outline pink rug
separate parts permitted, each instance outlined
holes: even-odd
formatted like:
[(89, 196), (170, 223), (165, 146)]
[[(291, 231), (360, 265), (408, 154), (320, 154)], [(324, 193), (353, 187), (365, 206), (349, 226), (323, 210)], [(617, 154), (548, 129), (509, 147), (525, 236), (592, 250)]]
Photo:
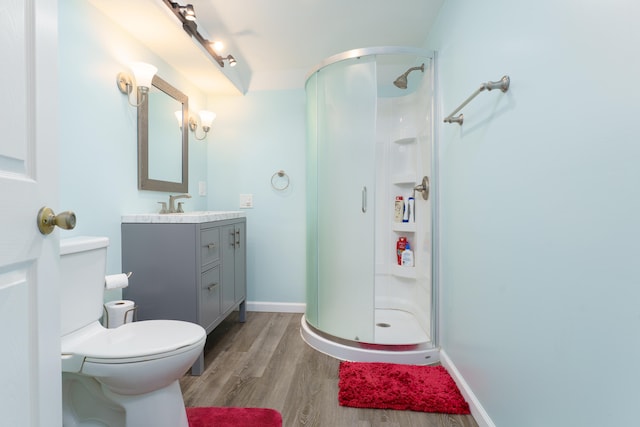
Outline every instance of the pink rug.
[(223, 407), (187, 407), (187, 416), (189, 423), (189, 427), (282, 427), (282, 417), (279, 412), (273, 409), (263, 408), (245, 408)]
[(423, 366), (381, 363), (341, 362), (339, 370), (339, 394), (338, 398), (340, 405), (353, 407), (420, 411), (425, 412), (455, 414), (470, 414), (469, 406), (461, 394), (454, 381), (443, 366)]

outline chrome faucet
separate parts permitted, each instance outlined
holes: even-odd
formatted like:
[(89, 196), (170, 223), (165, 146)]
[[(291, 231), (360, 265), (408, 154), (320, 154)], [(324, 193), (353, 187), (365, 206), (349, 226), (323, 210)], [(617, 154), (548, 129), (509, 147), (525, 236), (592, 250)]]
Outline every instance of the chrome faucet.
[[(175, 206), (175, 201), (176, 199), (187, 198), (191, 198), (191, 195), (187, 193), (187, 194), (174, 195), (170, 195), (169, 198), (169, 206), (168, 213), (177, 213), (182, 212), (182, 209), (177, 210)], [(178, 204), (181, 205), (182, 203)]]

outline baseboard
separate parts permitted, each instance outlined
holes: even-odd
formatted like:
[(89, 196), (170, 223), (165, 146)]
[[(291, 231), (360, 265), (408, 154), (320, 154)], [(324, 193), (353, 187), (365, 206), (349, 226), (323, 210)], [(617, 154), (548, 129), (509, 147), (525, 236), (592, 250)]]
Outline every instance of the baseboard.
[(440, 349), (440, 362), (448, 371), (456, 383), (462, 394), (469, 404), (471, 412), (479, 427), (496, 427), (492, 420), (490, 418), (471, 389), (453, 363), (444, 350)]
[(306, 305), (305, 303), (296, 303), (274, 302), (247, 301), (246, 306), (247, 311), (254, 312), (271, 312), (294, 313), (305, 313)]

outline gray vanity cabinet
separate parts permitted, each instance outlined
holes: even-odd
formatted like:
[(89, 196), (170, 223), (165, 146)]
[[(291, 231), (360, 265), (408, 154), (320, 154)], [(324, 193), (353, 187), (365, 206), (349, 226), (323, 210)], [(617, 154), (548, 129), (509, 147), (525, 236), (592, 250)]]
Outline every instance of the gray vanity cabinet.
[[(137, 307), (136, 320), (163, 319), (183, 320), (199, 324), (209, 333), (237, 307), (240, 311), (240, 321), (245, 321), (246, 296), (246, 217), (200, 223), (122, 223), (122, 270), (134, 272), (129, 281), (129, 286), (123, 289), (123, 298), (135, 301)], [(203, 371), (203, 357), (192, 367), (192, 373), (198, 375)]]

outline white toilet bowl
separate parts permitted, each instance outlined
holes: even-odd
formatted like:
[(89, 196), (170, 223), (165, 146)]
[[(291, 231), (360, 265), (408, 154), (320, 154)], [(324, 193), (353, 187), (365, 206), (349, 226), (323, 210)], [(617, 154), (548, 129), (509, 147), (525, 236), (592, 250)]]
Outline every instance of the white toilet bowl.
[(172, 320), (152, 320), (129, 323), (114, 329), (106, 329), (98, 321), (102, 313), (102, 299), (107, 238), (76, 238), (61, 242), (62, 312), (62, 332), (61, 347), (63, 399), (63, 427), (189, 427), (178, 379), (189, 369), (203, 350), (206, 338), (206, 331), (197, 324)]
[[(66, 336), (62, 339), (63, 387), (67, 395), (63, 405), (64, 425), (75, 426), (148, 426), (187, 427), (187, 420), (178, 380), (197, 359), (204, 347), (206, 336), (204, 329), (192, 323), (168, 320), (151, 320), (126, 324), (116, 329), (105, 329), (98, 322)], [(99, 389), (94, 385), (99, 382)], [(84, 393), (94, 396), (89, 398)]]

